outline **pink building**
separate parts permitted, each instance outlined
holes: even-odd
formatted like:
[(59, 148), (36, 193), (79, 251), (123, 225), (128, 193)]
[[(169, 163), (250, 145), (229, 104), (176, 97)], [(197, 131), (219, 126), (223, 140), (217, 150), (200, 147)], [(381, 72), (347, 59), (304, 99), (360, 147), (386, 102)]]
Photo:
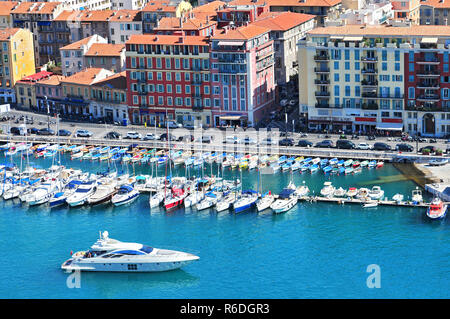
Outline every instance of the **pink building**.
[(250, 24), (237, 28), (224, 28), (222, 33), (214, 35), (211, 39), (211, 65), (213, 109), (213, 119), (216, 126), (223, 124), (234, 124), (255, 126), (259, 120), (270, 112), (274, 102), (275, 96), (274, 61), (273, 42), (269, 37), (270, 29)]

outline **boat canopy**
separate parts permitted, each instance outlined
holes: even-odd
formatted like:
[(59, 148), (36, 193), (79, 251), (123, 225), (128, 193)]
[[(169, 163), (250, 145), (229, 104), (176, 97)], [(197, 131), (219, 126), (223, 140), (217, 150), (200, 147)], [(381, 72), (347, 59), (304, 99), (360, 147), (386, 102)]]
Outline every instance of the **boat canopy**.
[(133, 187), (130, 185), (122, 185), (120, 188), (121, 191), (125, 191), (129, 192), (133, 190)]
[(296, 190), (288, 188), (284, 188), (286, 189), (283, 189), (279, 195), (279, 198), (284, 199), (289, 198)]

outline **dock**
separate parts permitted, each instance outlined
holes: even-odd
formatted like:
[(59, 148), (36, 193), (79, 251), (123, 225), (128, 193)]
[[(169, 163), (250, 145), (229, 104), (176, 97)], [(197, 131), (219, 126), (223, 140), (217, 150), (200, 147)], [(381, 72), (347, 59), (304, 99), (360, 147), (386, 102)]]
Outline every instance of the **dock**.
[(375, 202), (379, 205), (388, 206), (407, 207), (428, 208), (431, 204), (423, 202), (421, 203), (415, 204), (409, 201), (403, 201), (399, 202), (392, 200), (371, 200), (351, 198), (326, 197), (318, 196), (306, 196), (299, 198), (299, 200), (309, 202), (321, 202), (341, 204), (357, 204), (362, 205), (366, 203), (371, 203)]

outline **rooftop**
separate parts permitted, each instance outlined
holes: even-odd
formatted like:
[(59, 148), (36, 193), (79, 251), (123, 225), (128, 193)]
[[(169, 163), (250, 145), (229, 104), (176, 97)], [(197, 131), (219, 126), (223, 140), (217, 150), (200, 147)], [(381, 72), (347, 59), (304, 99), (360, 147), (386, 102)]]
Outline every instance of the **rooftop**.
[(333, 26), (316, 28), (308, 32), (309, 35), (336, 35), (359, 36), (397, 36), (401, 37), (420, 36), (437, 36), (450, 37), (450, 26), (432, 25), (413, 25), (409, 27), (395, 27), (387, 25), (366, 26), (360, 25), (346, 25), (342, 26)]
[(192, 11), (198, 13), (202, 12), (205, 13), (213, 13), (221, 9), (225, 6), (226, 2), (216, 0), (200, 6), (193, 8)]
[(21, 30), (22, 29), (16, 28), (8, 28), (0, 30), (0, 41), (4, 41), (9, 40), (11, 36), (16, 34), (17, 32)]
[(15, 1), (1, 1), (0, 4), (0, 16), (10, 15), (10, 14), (15, 6), (16, 7), (19, 2)]
[(199, 36), (190, 36), (168, 35), (131, 35), (129, 40), (125, 44), (144, 44), (167, 45), (195, 45), (208, 46), (209, 42), (207, 37)]
[(251, 24), (267, 27), (273, 31), (285, 31), (295, 27), (302, 24), (316, 17), (313, 15), (291, 12), (268, 12), (260, 15), (256, 21)]
[(222, 33), (218, 33), (211, 38), (220, 40), (222, 39), (235, 40), (248, 40), (256, 37), (265, 33), (270, 32), (270, 29), (260, 26), (253, 24), (248, 25), (233, 29), (226, 30), (222, 30)]
[(94, 43), (85, 54), (85, 56), (120, 56), (123, 50), (125, 50), (125, 45), (123, 44), (98, 43), (97, 43)]
[(82, 39), (60, 48), (60, 50), (80, 50), (83, 45), (87, 45), (89, 41), (95, 37), (100, 37), (97, 35), (92, 35), (92, 36)]
[(101, 72), (106, 69), (100, 68), (87, 68), (83, 70), (70, 76), (68, 76), (63, 79), (61, 79), (61, 83), (68, 83), (84, 85), (89, 85), (94, 83), (96, 78), (99, 74)]
[(11, 13), (16, 14), (49, 14), (53, 13), (58, 6), (62, 4), (61, 2), (21, 2), (18, 6), (13, 9)]
[(207, 27), (218, 24), (216, 21), (212, 20), (212, 16), (210, 16), (206, 13), (197, 13), (192, 15), (194, 16), (189, 18), (188, 14), (181, 18), (173, 17), (164, 17), (160, 19), (158, 25), (154, 30), (200, 30)]
[(175, 12), (177, 8), (177, 6), (172, 5), (169, 0), (151, 0), (151, 1), (147, 3), (145, 7), (141, 10), (144, 12)]
[(19, 83), (35, 83), (48, 78), (54, 74), (51, 72), (46, 71), (42, 71), (25, 77), (18, 81), (16, 82)]
[(251, 0), (234, 0), (228, 3), (230, 6), (237, 5), (246, 5), (251, 6), (256, 5), (260, 6), (261, 5), (277, 6), (294, 7), (298, 6), (303, 7), (309, 7), (313, 6), (324, 7), (331, 7), (341, 3), (342, 0), (255, 0), (257, 1)]
[(121, 89), (126, 90), (127, 88), (126, 71), (122, 71), (124, 72), (117, 73), (107, 77), (106, 78), (95, 83), (94, 86), (98, 86), (102, 87), (106, 86), (111, 89)]
[(430, 6), (436, 8), (450, 8), (450, 1), (440, 0), (421, 0), (420, 3), (420, 5)]

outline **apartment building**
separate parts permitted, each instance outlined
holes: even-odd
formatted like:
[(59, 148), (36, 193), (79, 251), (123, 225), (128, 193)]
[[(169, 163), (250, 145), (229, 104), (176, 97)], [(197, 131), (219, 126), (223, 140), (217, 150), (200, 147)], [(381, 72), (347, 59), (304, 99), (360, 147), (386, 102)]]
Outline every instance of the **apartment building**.
[(275, 76), (276, 81), (278, 85), (285, 84), (290, 81), (292, 77), (298, 75), (297, 46), (297, 42), (305, 37), (307, 32), (311, 30), (315, 27), (315, 16), (291, 12), (269, 12), (261, 14), (253, 24), (268, 28), (270, 29), (270, 37), (274, 42)]
[(214, 125), (229, 124), (234, 124), (254, 126), (262, 118), (270, 113), (275, 99), (275, 81), (273, 40), (270, 39), (270, 29), (256, 25), (251, 24), (237, 28), (226, 27), (222, 32), (211, 37), (211, 71)]
[(303, 76), (299, 78), (300, 112), (307, 112), (309, 128), (324, 130), (347, 130), (373, 132), (377, 130), (392, 133), (401, 131), (424, 136), (444, 136), (450, 133), (450, 106), (449, 95), (450, 84), (449, 61), (450, 27), (444, 26), (419, 26), (403, 27), (346, 25), (347, 26), (317, 28), (309, 32), (306, 40), (299, 43), (299, 60), (300, 72)]
[(237, 27), (242, 26), (252, 22), (256, 21), (259, 16), (264, 13), (268, 13), (270, 9), (267, 1), (259, 0), (235, 0), (231, 1), (221, 9), (217, 10), (217, 17), (218, 25), (221, 29), (223, 26), (230, 25)]
[(169, 119), (175, 119), (180, 123), (192, 123), (197, 119), (205, 125), (211, 125), (212, 117), (211, 84), (209, 42), (207, 37), (178, 35), (133, 35), (126, 44), (126, 59), (129, 114), (130, 120), (134, 123), (153, 125), (164, 122), (166, 114)]
[(126, 73), (125, 71), (108, 76), (104, 79), (91, 84), (89, 109), (94, 118), (102, 118), (108, 121), (113, 121), (121, 123), (128, 122), (127, 89), (127, 84)]
[(36, 94), (36, 84), (40, 81), (48, 78), (54, 74), (51, 72), (46, 71), (42, 71), (37, 73), (27, 76), (16, 82), (15, 87), (16, 93), (16, 97), (17, 105), (23, 108), (26, 108), (30, 110), (35, 109), (37, 105)]
[(65, 8), (67, 10), (107, 10), (112, 9), (112, 4), (114, 0), (65, 0), (60, 2), (64, 2)]
[(132, 34), (143, 34), (142, 12), (135, 10), (116, 10), (118, 11), (113, 11), (113, 15), (108, 18), (110, 34), (109, 35), (110, 42), (113, 44), (124, 44), (129, 38)]
[(89, 50), (93, 44), (98, 44), (100, 43), (107, 44), (107, 40), (100, 36), (96, 34), (70, 44), (61, 48), (60, 47), (62, 74), (68, 76), (69, 76), (78, 72), (82, 70), (86, 67), (85, 60), (85, 55)]
[(12, 28), (13, 26), (13, 22), (11, 14), (12, 10), (20, 3), (17, 1), (1, 1), (0, 4), (0, 29), (8, 28)]
[(148, 1), (149, 0), (110, 0), (111, 4), (111, 9), (114, 10), (123, 10), (121, 9), (128, 10), (139, 10), (143, 8)]
[(394, 19), (402, 19), (411, 21), (412, 24), (419, 24), (420, 20), (420, 12), (421, 0), (391, 0), (392, 5), (394, 13)]
[(150, 0), (145, 6), (142, 10), (143, 20), (144, 33), (152, 33), (153, 28), (154, 28), (159, 20), (163, 17), (175, 17), (179, 18), (185, 13), (192, 10), (192, 6), (189, 1), (179, 0), (172, 1), (166, 0)]
[(59, 75), (53, 74), (49, 76), (40, 80), (35, 84), (36, 104), (36, 110), (42, 112), (47, 112), (48, 109), (51, 114), (61, 114), (60, 105), (63, 98), (61, 86), (61, 81), (66, 77)]
[(11, 28), (0, 30), (0, 48), (1, 52), (0, 67), (0, 103), (16, 103), (16, 97), (14, 87), (17, 81), (27, 76), (35, 73), (35, 63), (33, 34), (27, 29)]
[(88, 51), (84, 55), (84, 65), (90, 68), (103, 68), (111, 71), (117, 73), (125, 70), (125, 44), (96, 43), (95, 43), (90, 46)]
[(57, 29), (54, 20), (63, 10), (63, 4), (60, 2), (20, 2), (11, 12), (11, 16), (13, 23), (13, 27), (18, 28), (25, 28), (30, 30), (33, 35), (35, 55), (35, 64), (38, 66), (44, 65), (51, 60), (56, 61), (59, 57), (59, 48), (68, 43), (66, 34)]
[(153, 33), (158, 34), (164, 34), (168, 35), (182, 32), (187, 35), (196, 36), (208, 36), (213, 35), (217, 27), (217, 21), (208, 13), (198, 13), (190, 12), (179, 18), (175, 17), (164, 17), (159, 20), (157, 24), (153, 29)]
[(424, 0), (420, 2), (420, 25), (449, 25), (450, 23), (449, 19), (450, 5), (450, 1), (440, 0)]

